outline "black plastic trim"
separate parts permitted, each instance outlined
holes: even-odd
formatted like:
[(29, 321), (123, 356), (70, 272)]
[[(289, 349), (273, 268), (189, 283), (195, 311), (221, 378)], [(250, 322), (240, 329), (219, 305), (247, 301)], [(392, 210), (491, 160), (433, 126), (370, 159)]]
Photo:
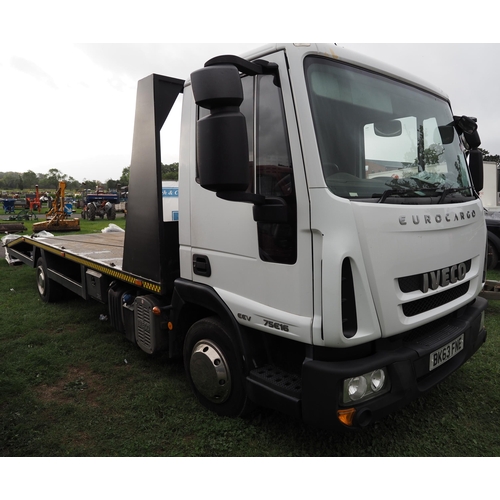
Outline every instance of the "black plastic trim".
[(356, 415), (352, 429), (358, 429), (378, 420), (396, 411), (434, 387), (465, 363), (480, 347), (486, 341), (486, 329), (480, 329), (481, 314), (487, 308), (487, 300), (478, 297), (473, 304), (467, 307), (461, 316), (450, 320), (455, 330), (453, 337), (456, 338), (463, 333), (465, 337), (464, 348), (460, 353), (436, 369), (429, 371), (429, 354), (448, 343), (450, 336), (444, 335), (439, 343), (430, 343), (426, 346), (404, 343), (398, 348), (378, 351), (362, 359), (336, 362), (320, 361), (312, 359), (306, 359), (303, 365), (302, 376), (302, 417), (305, 422), (325, 428), (349, 429), (337, 419), (337, 410), (342, 408), (339, 404), (344, 379), (360, 375), (382, 367), (387, 367), (391, 384), (390, 392), (362, 403), (348, 405), (352, 408), (356, 408)]

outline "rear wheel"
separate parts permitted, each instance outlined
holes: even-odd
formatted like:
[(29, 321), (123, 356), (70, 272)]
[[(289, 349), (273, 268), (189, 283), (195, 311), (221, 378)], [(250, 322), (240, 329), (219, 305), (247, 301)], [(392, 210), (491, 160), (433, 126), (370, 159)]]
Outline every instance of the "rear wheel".
[(242, 416), (250, 410), (251, 406), (245, 391), (245, 377), (243, 371), (243, 362), (236, 345), (218, 318), (212, 317), (200, 320), (193, 325), (187, 333), (184, 345), (184, 362), (186, 373), (196, 396), (202, 405), (219, 415), (233, 417)]
[(89, 203), (87, 213), (88, 219), (93, 221), (95, 220), (96, 210), (96, 209), (93, 203)]
[(63, 290), (63, 287), (58, 283), (50, 279), (49, 280), (47, 269), (45, 265), (44, 261), (41, 256), (37, 261), (37, 270), (36, 274), (37, 278), (37, 286), (38, 292), (42, 301), (47, 302), (55, 302), (61, 298)]

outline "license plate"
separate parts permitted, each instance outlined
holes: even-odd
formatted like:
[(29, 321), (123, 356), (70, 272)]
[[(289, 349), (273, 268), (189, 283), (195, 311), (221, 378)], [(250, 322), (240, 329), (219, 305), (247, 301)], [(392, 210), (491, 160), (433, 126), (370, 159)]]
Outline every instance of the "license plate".
[(429, 371), (433, 370), (446, 362), (463, 350), (464, 346), (464, 336), (463, 334), (446, 345), (430, 354)]

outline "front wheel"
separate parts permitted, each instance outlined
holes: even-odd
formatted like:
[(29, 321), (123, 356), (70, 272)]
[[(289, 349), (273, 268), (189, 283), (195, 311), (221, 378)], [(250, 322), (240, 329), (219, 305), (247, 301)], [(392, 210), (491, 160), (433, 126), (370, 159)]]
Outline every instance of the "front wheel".
[(90, 203), (88, 206), (87, 212), (88, 220), (94, 221), (95, 220), (96, 212), (96, 207), (92, 204), (94, 203)]
[(111, 206), (107, 212), (107, 219), (110, 220), (115, 220), (116, 218), (116, 208), (113, 206)]
[(49, 280), (47, 269), (45, 265), (44, 261), (41, 256), (37, 261), (37, 270), (36, 274), (37, 278), (37, 286), (38, 292), (42, 301), (47, 302), (55, 302), (60, 299), (62, 295), (63, 287), (58, 283), (50, 279)]
[(251, 406), (245, 391), (245, 377), (243, 371), (243, 362), (236, 344), (217, 317), (209, 317), (196, 322), (188, 331), (184, 344), (184, 364), (187, 376), (197, 398), (202, 405), (219, 415), (233, 417), (242, 416), (250, 410)]

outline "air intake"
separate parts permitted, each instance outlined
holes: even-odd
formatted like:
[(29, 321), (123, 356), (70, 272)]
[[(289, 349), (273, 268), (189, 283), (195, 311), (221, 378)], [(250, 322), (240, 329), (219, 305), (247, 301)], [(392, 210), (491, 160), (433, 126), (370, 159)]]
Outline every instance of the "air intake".
[(341, 299), (342, 321), (343, 335), (347, 338), (351, 338), (355, 336), (358, 327), (357, 322), (357, 317), (355, 297), (354, 285), (350, 258), (345, 258), (342, 265), (341, 286)]

